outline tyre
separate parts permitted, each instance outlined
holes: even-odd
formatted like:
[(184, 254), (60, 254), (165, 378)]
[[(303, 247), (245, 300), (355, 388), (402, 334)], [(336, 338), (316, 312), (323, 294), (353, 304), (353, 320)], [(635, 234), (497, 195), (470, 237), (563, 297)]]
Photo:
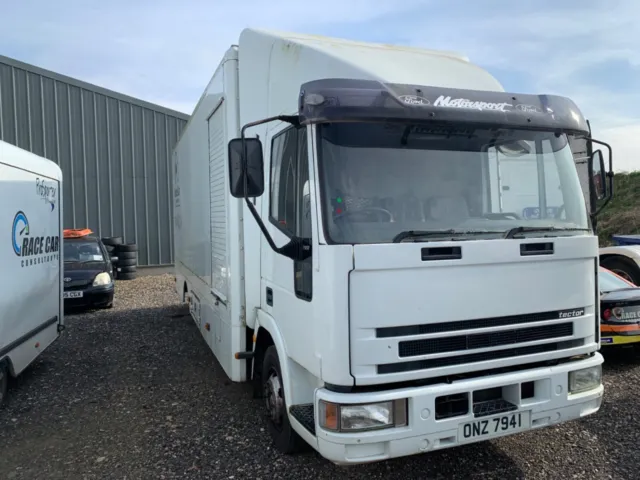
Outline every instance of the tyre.
[(1, 407), (7, 395), (8, 386), (9, 374), (7, 366), (5, 362), (0, 362), (0, 405)]
[(105, 248), (110, 255), (114, 253), (115, 251), (115, 246), (107, 245), (105, 243)]
[(118, 270), (119, 273), (135, 273), (137, 270), (136, 266), (121, 266), (119, 265), (117, 270)]
[(268, 430), (277, 450), (284, 454), (288, 454), (295, 453), (302, 450), (305, 445), (304, 441), (292, 428), (287, 415), (287, 405), (283, 386), (281, 370), (278, 355), (275, 346), (272, 345), (266, 350), (263, 361), (262, 380)]
[(631, 282), (635, 285), (640, 286), (640, 269), (636, 263), (628, 258), (620, 256), (614, 256), (610, 257), (606, 257), (600, 260), (600, 265), (603, 267), (608, 269), (627, 280)]
[(114, 247), (119, 245), (123, 243), (123, 238), (121, 237), (106, 237), (101, 239), (103, 244), (106, 246), (110, 246)]
[(132, 243), (128, 244), (124, 244), (118, 245), (117, 250), (118, 253), (123, 252), (137, 252), (138, 248), (136, 244), (135, 243)]
[(136, 273), (127, 273), (119, 272), (117, 277), (119, 281), (120, 280), (133, 280), (137, 277)]
[(122, 267), (129, 267), (134, 266), (134, 268), (137, 264), (137, 260), (135, 259), (124, 259), (118, 258), (117, 266)]
[(116, 255), (121, 260), (129, 260), (133, 259), (137, 260), (138, 254), (137, 256), (137, 252), (133, 252), (124, 251), (120, 252)]

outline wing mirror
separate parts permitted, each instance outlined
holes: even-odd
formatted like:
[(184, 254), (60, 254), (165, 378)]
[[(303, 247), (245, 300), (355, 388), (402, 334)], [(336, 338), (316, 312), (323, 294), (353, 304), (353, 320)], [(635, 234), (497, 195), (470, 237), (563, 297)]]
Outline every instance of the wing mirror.
[(243, 198), (260, 197), (264, 191), (264, 172), (262, 142), (257, 138), (237, 138), (231, 140), (228, 145), (228, 153), (230, 188), (231, 194), (236, 198)]
[(607, 195), (606, 172), (604, 164), (604, 159), (601, 150), (596, 150), (592, 155), (589, 164), (589, 168), (595, 200), (603, 200)]

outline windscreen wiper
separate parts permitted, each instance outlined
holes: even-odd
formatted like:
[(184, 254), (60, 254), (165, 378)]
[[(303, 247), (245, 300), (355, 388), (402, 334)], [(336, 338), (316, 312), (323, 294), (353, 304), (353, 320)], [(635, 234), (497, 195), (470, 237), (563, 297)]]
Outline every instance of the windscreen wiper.
[(467, 231), (461, 230), (447, 229), (449, 230), (409, 230), (401, 232), (392, 239), (393, 243), (398, 243), (406, 239), (412, 238), (415, 239), (433, 236), (452, 235), (479, 234), (493, 234), (502, 233), (502, 231), (490, 231), (482, 230), (478, 231), (468, 230)]
[(507, 239), (514, 238), (515, 235), (519, 233), (534, 232), (549, 232), (572, 231), (589, 231), (585, 228), (577, 228), (549, 227), (535, 227), (519, 226), (513, 228), (509, 230), (505, 233), (504, 238)]

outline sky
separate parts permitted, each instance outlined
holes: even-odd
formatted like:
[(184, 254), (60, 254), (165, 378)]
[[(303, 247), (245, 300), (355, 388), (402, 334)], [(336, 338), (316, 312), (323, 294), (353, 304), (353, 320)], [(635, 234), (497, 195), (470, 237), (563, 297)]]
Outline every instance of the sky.
[(166, 0), (111, 0), (104, 2), (81, 0), (0, 0), (2, 27), (0, 31), (0, 54), (190, 114), (226, 49), (237, 41), (242, 29), (248, 27), (266, 28), (428, 48), (458, 51), (495, 76), (508, 92), (559, 94), (572, 98), (590, 121), (594, 138), (612, 144), (615, 171), (640, 170), (640, 156), (632, 146), (640, 136), (640, 0), (628, 0), (392, 0), (189, 0), (182, 3)]

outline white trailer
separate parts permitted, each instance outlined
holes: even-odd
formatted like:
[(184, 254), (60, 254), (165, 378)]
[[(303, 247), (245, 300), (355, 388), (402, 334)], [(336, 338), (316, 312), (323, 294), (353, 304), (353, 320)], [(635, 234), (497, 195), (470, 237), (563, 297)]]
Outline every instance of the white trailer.
[[(253, 381), (255, 395), (264, 398), (270, 435), (280, 452), (295, 452), (303, 440), (331, 461), (342, 464), (369, 462), (435, 450), (553, 425), (592, 414), (600, 408), (602, 396), (597, 277), (598, 247), (574, 162), (573, 139), (594, 143), (578, 107), (566, 97), (508, 94), (494, 77), (458, 54), (246, 28), (221, 61), (173, 152), (176, 286), (209, 347), (232, 382)], [(604, 171), (602, 156), (589, 159), (591, 172)], [(513, 179), (505, 201), (500, 169)], [(539, 209), (531, 215), (522, 214), (528, 206)]]
[(62, 295), (63, 258), (60, 254), (62, 246), (62, 174), (60, 168), (53, 162), (0, 140), (0, 225), (3, 232), (0, 242), (0, 263), (1, 267), (0, 284), (0, 404), (5, 397), (9, 375), (17, 376), (57, 339), (64, 326)]

